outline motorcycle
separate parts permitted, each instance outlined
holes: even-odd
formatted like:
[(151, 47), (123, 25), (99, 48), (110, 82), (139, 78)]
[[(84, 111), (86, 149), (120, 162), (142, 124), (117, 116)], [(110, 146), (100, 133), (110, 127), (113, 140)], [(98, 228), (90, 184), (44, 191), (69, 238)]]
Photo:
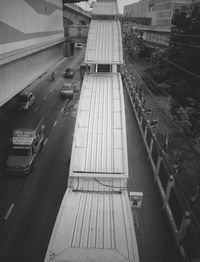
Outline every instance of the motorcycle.
[(55, 79), (55, 75), (54, 71), (51, 75), (51, 80), (53, 81)]

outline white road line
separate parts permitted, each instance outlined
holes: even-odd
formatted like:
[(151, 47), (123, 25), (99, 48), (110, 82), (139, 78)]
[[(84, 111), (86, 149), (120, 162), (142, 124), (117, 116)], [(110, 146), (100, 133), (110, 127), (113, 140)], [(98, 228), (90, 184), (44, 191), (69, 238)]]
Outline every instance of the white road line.
[(63, 112), (64, 110), (64, 108), (62, 108), (60, 112)]
[(12, 203), (9, 208), (5, 217), (4, 216), (4, 220), (7, 220), (13, 209), (15, 205), (16, 204)]
[(47, 97), (45, 97), (44, 96), (43, 101), (47, 99)]
[(38, 107), (37, 107), (34, 109), (35, 113), (38, 109)]
[(57, 121), (55, 121), (53, 125), (53, 127), (55, 127), (57, 123)]
[(43, 144), (44, 145), (46, 145), (48, 140), (48, 138), (46, 138)]

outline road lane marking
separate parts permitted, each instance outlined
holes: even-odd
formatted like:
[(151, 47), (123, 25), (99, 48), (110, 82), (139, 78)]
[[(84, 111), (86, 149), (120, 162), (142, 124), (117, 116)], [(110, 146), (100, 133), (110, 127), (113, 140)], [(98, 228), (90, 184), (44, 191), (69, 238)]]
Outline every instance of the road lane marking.
[(45, 146), (47, 144), (48, 138), (46, 138), (43, 144)]
[(53, 127), (55, 127), (57, 123), (57, 121), (55, 121), (53, 125)]
[(47, 97), (45, 97), (44, 96), (43, 101), (47, 99)]
[(64, 110), (64, 108), (62, 108), (60, 112), (63, 112)]
[(38, 106), (34, 109), (35, 113), (38, 109)]
[(4, 220), (7, 220), (13, 209), (15, 205), (16, 204), (12, 203), (9, 208), (7, 212), (5, 218), (4, 216)]

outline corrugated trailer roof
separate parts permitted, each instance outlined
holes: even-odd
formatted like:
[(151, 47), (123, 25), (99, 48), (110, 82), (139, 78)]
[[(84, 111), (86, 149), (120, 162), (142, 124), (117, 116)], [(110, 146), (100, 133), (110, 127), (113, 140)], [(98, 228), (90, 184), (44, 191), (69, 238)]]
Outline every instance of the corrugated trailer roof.
[(104, 1), (100, 2), (94, 2), (93, 8), (92, 11), (92, 15), (98, 15), (107, 16), (111, 15), (109, 16), (114, 16), (119, 15), (118, 5), (116, 1), (111, 1), (113, 2), (109, 1), (105, 2), (107, 1)]
[(123, 191), (121, 194), (111, 193), (77, 192), (75, 193), (68, 189), (63, 200), (57, 217), (46, 255), (45, 262), (49, 261), (54, 262), (75, 262), (79, 261), (84, 262), (89, 262), (93, 261), (98, 262), (139, 262), (138, 252), (134, 226), (127, 191)]
[(73, 143), (70, 170), (70, 176), (85, 176), (111, 177), (115, 178), (124, 177), (128, 178), (127, 142), (126, 139), (126, 130), (124, 104), (123, 89), (121, 75), (117, 73), (97, 73), (95, 74), (86, 74), (83, 81), (77, 116)]
[(90, 26), (88, 34), (88, 38), (86, 47), (85, 62), (90, 64), (94, 63), (95, 64), (123, 64), (123, 52), (122, 45), (121, 28), (119, 20), (110, 20), (106, 19), (104, 20), (91, 20)]

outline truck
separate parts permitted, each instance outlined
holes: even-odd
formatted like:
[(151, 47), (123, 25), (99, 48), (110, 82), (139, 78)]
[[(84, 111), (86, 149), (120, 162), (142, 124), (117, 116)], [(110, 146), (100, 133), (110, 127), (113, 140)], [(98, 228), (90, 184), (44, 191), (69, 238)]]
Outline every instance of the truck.
[(29, 117), (23, 120), (21, 124), (13, 130), (12, 143), (10, 152), (7, 160), (6, 165), (5, 171), (10, 174), (30, 174), (33, 168), (33, 164), (43, 144), (44, 138), (44, 131), (45, 127), (44, 123), (44, 119), (39, 115), (33, 114), (35, 115), (29, 115)]

